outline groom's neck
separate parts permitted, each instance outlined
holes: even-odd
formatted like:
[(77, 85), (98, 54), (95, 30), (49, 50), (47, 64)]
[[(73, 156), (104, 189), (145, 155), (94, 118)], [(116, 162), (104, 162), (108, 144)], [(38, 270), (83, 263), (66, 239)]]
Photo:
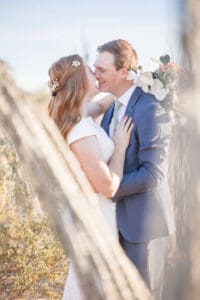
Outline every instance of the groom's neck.
[(129, 81), (126, 81), (126, 82), (118, 87), (116, 87), (115, 91), (111, 92), (118, 98), (122, 96), (122, 95), (126, 93), (126, 91), (134, 85), (134, 83)]

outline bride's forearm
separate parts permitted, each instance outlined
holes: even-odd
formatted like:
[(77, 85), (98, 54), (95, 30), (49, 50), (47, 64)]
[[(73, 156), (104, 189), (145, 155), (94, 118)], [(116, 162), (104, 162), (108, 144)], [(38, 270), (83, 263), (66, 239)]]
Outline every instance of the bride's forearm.
[(120, 146), (116, 146), (113, 154), (110, 161), (109, 166), (110, 171), (113, 181), (113, 190), (114, 188), (116, 193), (120, 183), (123, 176), (123, 172), (125, 159), (125, 154), (126, 150), (124, 148), (120, 148)]

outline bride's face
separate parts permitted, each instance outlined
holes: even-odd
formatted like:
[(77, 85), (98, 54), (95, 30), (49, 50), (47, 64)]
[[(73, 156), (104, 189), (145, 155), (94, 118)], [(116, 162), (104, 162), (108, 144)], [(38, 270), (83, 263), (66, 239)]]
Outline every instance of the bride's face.
[(92, 98), (99, 93), (99, 90), (97, 85), (97, 81), (95, 76), (93, 72), (90, 67), (86, 65), (86, 73), (88, 80), (88, 96), (89, 94), (90, 98)]

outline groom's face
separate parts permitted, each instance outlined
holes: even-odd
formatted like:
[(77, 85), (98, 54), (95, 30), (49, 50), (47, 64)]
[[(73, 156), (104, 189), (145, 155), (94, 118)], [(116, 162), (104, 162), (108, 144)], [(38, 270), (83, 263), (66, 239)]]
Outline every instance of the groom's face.
[(114, 55), (110, 53), (105, 51), (105, 52), (98, 53), (96, 59), (94, 66), (95, 66), (95, 74), (99, 84), (99, 90), (103, 92), (109, 92), (114, 94), (115, 96), (115, 92), (119, 87), (119, 86), (124, 78), (124, 74), (120, 68), (120, 70), (116, 70), (116, 68), (114, 64)]

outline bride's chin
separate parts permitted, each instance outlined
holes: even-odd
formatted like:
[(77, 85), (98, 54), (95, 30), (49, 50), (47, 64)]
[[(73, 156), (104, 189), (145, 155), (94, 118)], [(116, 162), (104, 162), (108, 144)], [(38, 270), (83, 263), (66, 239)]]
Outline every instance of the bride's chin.
[(105, 87), (104, 85), (100, 85), (99, 88), (99, 92), (108, 92)]
[(97, 86), (94, 91), (94, 96), (98, 95), (100, 92), (100, 90)]

